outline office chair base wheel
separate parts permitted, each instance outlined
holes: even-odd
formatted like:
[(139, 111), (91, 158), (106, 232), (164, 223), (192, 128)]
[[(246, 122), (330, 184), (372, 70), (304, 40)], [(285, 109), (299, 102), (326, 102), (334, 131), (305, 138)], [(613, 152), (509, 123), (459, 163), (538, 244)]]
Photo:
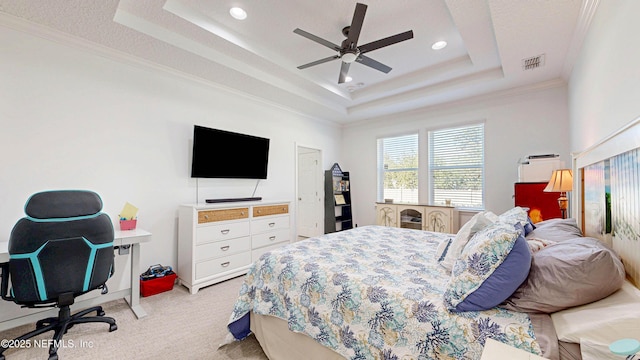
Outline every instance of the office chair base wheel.
[[(118, 329), (117, 325), (115, 324), (111, 324), (109, 330), (109, 332), (112, 332)], [(0, 360), (2, 360), (1, 358)]]
[(58, 360), (58, 355), (56, 354), (51, 354), (48, 359), (49, 360)]
[(95, 313), (97, 313), (97, 316), (104, 316), (105, 314), (106, 313), (102, 310), (99, 310)]

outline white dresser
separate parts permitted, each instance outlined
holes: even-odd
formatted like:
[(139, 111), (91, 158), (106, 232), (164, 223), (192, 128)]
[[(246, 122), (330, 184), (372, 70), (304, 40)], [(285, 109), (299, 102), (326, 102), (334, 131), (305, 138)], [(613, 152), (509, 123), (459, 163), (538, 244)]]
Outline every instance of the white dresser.
[(258, 201), (256, 202), (243, 202), (208, 204), (196, 204), (180, 205), (179, 213), (178, 266), (177, 273), (180, 283), (185, 286), (194, 294), (201, 288), (247, 273), (251, 263), (259, 258), (264, 253), (272, 249), (289, 244), (291, 237), (289, 206), (289, 201)]

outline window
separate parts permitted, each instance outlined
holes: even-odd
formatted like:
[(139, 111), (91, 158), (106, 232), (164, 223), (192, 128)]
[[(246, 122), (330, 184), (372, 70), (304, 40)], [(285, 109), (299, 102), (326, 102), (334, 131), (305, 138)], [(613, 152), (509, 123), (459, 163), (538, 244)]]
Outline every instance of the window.
[(393, 199), (394, 202), (418, 203), (418, 133), (414, 134), (396, 137), (382, 138), (377, 140), (378, 156), (378, 201), (382, 201), (385, 199)]
[(449, 199), (452, 205), (464, 208), (484, 208), (483, 196), (484, 178), (484, 123), (476, 125), (438, 130), (429, 132), (429, 158), (430, 194), (431, 204), (445, 204)]

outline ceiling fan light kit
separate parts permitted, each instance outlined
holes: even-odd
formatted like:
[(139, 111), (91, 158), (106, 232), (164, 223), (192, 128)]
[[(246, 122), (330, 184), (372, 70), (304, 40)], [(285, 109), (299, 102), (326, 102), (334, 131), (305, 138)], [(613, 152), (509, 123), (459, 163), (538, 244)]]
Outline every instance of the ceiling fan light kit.
[(341, 60), (346, 63), (351, 63), (355, 61), (359, 55), (359, 52), (346, 52), (341, 56)]
[(373, 59), (364, 55), (365, 53), (404, 41), (413, 38), (413, 31), (411, 30), (359, 46), (358, 41), (367, 8), (367, 5), (357, 2), (351, 25), (342, 29), (342, 33), (347, 37), (340, 46), (298, 28), (293, 31), (295, 33), (338, 52), (339, 54), (318, 60), (299, 66), (298, 69), (303, 69), (338, 59), (342, 61), (338, 82), (340, 84), (345, 83), (351, 62), (356, 62), (387, 74), (392, 68)]

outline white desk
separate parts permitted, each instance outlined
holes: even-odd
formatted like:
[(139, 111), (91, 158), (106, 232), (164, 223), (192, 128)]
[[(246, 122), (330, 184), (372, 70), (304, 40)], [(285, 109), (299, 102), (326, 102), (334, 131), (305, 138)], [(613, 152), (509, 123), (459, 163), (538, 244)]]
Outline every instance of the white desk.
[[(141, 306), (139, 301), (140, 297), (139, 281), (140, 271), (140, 243), (149, 241), (152, 234), (150, 232), (140, 229), (136, 229), (125, 231), (115, 230), (114, 247), (123, 248), (129, 248), (130, 252), (130, 265), (128, 266), (130, 270), (130, 283), (125, 288), (102, 295), (95, 291), (82, 295), (71, 307), (73, 311), (98, 305), (103, 303), (121, 298), (125, 299), (138, 319), (148, 315)], [(0, 323), (0, 331), (26, 324), (34, 323), (43, 318), (50, 316), (57, 317), (57, 308), (43, 309), (22, 309), (14, 304), (16, 311), (7, 318), (3, 317)], [(0, 242), (0, 263), (9, 262), (8, 246), (8, 242)], [(9, 302), (0, 300), (0, 302), (10, 304)], [(117, 256), (119, 250), (115, 250)], [(118, 267), (116, 267), (116, 274), (118, 271)]]

